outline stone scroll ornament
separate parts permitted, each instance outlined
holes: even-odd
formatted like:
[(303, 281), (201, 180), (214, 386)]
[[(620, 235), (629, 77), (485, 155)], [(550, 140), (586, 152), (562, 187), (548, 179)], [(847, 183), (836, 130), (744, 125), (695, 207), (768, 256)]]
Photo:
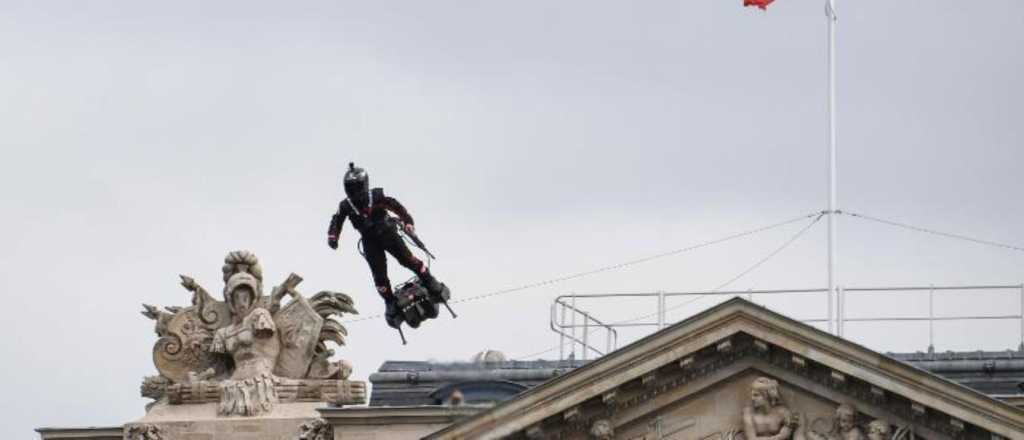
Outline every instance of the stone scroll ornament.
[[(226, 255), (223, 269), (223, 301), (217, 300), (191, 277), (181, 275), (181, 285), (192, 294), (192, 306), (159, 308), (144, 304), (143, 315), (155, 320), (158, 339), (153, 350), (153, 361), (160, 375), (145, 378), (141, 389), (143, 396), (171, 404), (217, 402), (220, 416), (255, 416), (267, 413), (280, 401), (326, 401), (339, 405), (364, 403), (366, 399), (365, 383), (348, 381), (352, 368), (348, 361), (330, 361), (335, 352), (327, 346), (329, 342), (339, 346), (346, 344), (347, 331), (335, 318), (357, 313), (350, 296), (338, 292), (322, 291), (308, 299), (295, 289), (303, 279), (294, 273), (267, 295), (263, 295), (263, 272), (257, 257), (249, 251), (236, 251)], [(285, 296), (291, 299), (282, 306)]]

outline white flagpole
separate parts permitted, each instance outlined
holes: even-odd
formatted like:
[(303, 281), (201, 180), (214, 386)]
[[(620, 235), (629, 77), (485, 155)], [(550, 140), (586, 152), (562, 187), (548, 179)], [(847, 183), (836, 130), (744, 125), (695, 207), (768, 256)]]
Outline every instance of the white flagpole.
[[(836, 31), (837, 17), (835, 11), (835, 0), (827, 0), (826, 7), (826, 14), (828, 21), (829, 44), (828, 51), (828, 108), (829, 130), (829, 184), (828, 207), (828, 281), (829, 285), (828, 300), (828, 331), (833, 333), (833, 298), (838, 299), (837, 279), (838, 277), (836, 247), (837, 242), (836, 235), (837, 178), (836, 143), (836, 86), (835, 82), (836, 46)], [(842, 326), (841, 315), (835, 327), (837, 335), (842, 335)]]

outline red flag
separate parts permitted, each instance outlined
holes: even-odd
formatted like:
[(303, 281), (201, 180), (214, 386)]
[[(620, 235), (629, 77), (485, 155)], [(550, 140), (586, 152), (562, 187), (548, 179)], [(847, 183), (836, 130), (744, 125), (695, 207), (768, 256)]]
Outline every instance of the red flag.
[(766, 10), (769, 5), (775, 1), (773, 0), (744, 0), (744, 6), (747, 7), (753, 6), (761, 9)]

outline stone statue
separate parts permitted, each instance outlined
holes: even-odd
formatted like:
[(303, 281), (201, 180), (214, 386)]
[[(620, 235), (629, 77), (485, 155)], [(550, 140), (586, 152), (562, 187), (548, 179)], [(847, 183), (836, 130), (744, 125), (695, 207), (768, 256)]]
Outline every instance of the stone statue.
[(867, 436), (868, 440), (915, 440), (917, 438), (912, 427), (908, 426), (899, 427), (894, 430), (892, 425), (888, 421), (880, 419), (875, 419), (868, 424), (867, 429), (868, 433)]
[(869, 440), (892, 440), (893, 436), (891, 426), (886, 420), (877, 419), (870, 422), (868, 426), (868, 434), (867, 436)]
[(841, 404), (836, 411), (836, 420), (840, 439), (845, 440), (867, 440), (861, 430), (856, 424), (856, 410), (851, 406), (847, 404)]
[(790, 440), (799, 421), (782, 402), (777, 381), (766, 377), (759, 377), (751, 384), (751, 393), (750, 404), (743, 409), (743, 432), (745, 440)]
[(126, 440), (164, 440), (160, 429), (158, 426), (151, 424), (132, 424), (124, 426), (123, 439)]
[(215, 331), (210, 351), (216, 353), (230, 354), (234, 365), (231, 376), (221, 383), (221, 405), (219, 410), (220, 414), (237, 414), (250, 416), (269, 411), (277, 400), (275, 386), (278, 381), (272, 373), (281, 350), (281, 344), (274, 321), (268, 310), (257, 306), (259, 282), (250, 274), (242, 272), (231, 275), (225, 289), (225, 298), (233, 318), (232, 323)]
[(816, 418), (811, 424), (805, 424), (802, 415), (783, 404), (777, 380), (759, 376), (751, 385), (750, 403), (742, 411), (742, 428), (732, 428), (719, 432), (716, 437), (725, 440), (913, 440), (917, 438), (911, 427), (895, 427), (885, 420), (881, 419), (872, 420), (863, 430), (857, 423), (857, 409), (850, 404), (840, 404), (831, 416)]
[(611, 422), (607, 419), (599, 419), (592, 424), (589, 432), (590, 434), (590, 438), (597, 440), (612, 440), (614, 437), (614, 428)]
[(332, 440), (335, 438), (333, 428), (333, 426), (322, 419), (315, 419), (301, 425), (298, 440)]
[[(833, 417), (830, 429), (813, 429), (806, 432), (805, 437), (808, 440), (868, 440), (856, 423), (857, 410), (852, 406), (844, 403), (838, 406)], [(803, 440), (804, 434), (802, 431), (796, 440)], [(814, 426), (819, 426), (820, 419), (815, 421)]]
[[(308, 300), (295, 289), (302, 279), (294, 273), (268, 295), (263, 295), (263, 273), (257, 257), (247, 250), (229, 253), (222, 269), (224, 282), (223, 301), (217, 301), (191, 277), (181, 276), (182, 286), (192, 293), (192, 307), (168, 307), (163, 310), (144, 304), (144, 315), (156, 321), (156, 332), (159, 337), (153, 352), (154, 364), (161, 375), (146, 378), (141, 389), (143, 396), (171, 404), (219, 402), (219, 415), (255, 416), (269, 412), (278, 401), (325, 401), (336, 404), (358, 404), (366, 401), (365, 383), (346, 380), (353, 369), (347, 361), (330, 361), (334, 351), (328, 348), (327, 341), (344, 346), (347, 330), (332, 317), (357, 312), (350, 297), (342, 293), (323, 291)], [(285, 296), (292, 298), (282, 306)]]

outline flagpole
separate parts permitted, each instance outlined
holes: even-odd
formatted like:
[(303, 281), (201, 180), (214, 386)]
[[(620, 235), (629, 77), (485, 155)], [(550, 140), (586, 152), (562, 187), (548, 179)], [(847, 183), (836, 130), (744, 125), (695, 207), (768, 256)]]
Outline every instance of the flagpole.
[[(836, 57), (836, 31), (837, 17), (835, 11), (835, 0), (827, 0), (826, 7), (829, 40), (828, 51), (828, 90), (829, 160), (828, 223), (828, 282), (829, 286), (828, 299), (828, 332), (833, 332), (833, 324), (834, 298), (842, 302), (838, 297), (837, 280), (838, 276), (836, 251), (837, 243), (836, 211), (837, 201), (836, 118), (836, 75), (835, 71)], [(839, 319), (835, 326), (835, 334), (842, 335), (842, 325), (841, 314), (837, 313)]]

